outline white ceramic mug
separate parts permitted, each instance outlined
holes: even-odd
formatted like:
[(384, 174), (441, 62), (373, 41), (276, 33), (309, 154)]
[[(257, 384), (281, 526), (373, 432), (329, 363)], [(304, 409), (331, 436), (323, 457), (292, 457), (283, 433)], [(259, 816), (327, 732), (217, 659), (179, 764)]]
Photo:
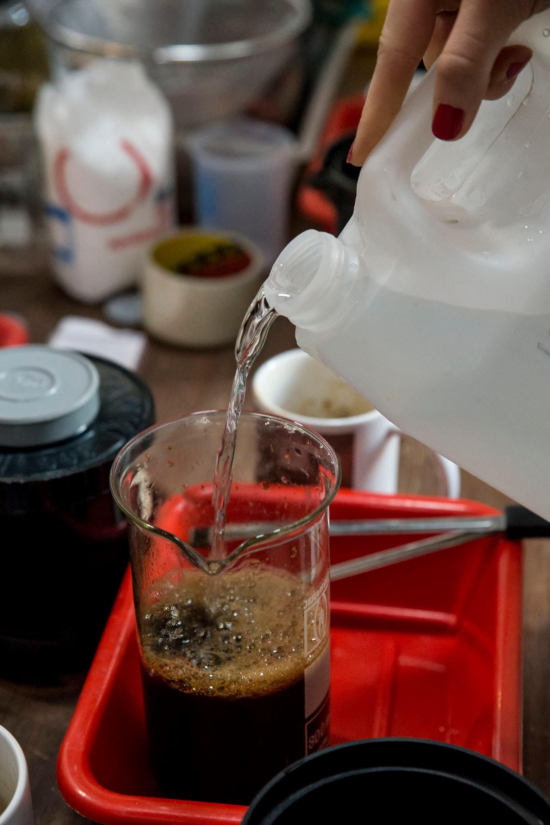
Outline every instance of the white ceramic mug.
[[(274, 357), (261, 366), (253, 377), (253, 393), (256, 406), (262, 412), (290, 418), (309, 427), (322, 435), (332, 444), (340, 459), (342, 470), (342, 486), (390, 494), (396, 494), (398, 487), (400, 443), (406, 436), (364, 399), (336, 377), (329, 369), (299, 349), (294, 349)], [(445, 488), (445, 496), (456, 499), (460, 493), (460, 471), (456, 464), (434, 453)]]
[(27, 766), (24, 754), (18, 742), (5, 728), (0, 726), (0, 825), (33, 825), (34, 821)]

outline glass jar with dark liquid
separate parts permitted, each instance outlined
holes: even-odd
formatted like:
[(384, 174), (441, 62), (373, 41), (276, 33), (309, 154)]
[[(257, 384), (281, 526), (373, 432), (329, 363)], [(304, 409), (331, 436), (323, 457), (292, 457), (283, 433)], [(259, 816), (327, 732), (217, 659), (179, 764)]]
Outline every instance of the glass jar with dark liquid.
[[(216, 449), (226, 419), (223, 413), (200, 413), (149, 430), (129, 444), (114, 463), (112, 483), (117, 501), (130, 518), (131, 552), (147, 723), (153, 768), (163, 793), (173, 797), (245, 804), (281, 769), (328, 744), (330, 709), (328, 505), (336, 492), (338, 477), (336, 457), (324, 441), (306, 429), (275, 418), (244, 413), (240, 421), (226, 529), (227, 540), (223, 557), (211, 558), (210, 546), (214, 514), (211, 479)], [(274, 458), (266, 474), (265, 449), (272, 444)]]
[(71, 672), (84, 670), (90, 662), (128, 562), (128, 539), (125, 521), (112, 499), (109, 488), (109, 469), (119, 449), (132, 437), (154, 421), (154, 405), (150, 391), (138, 377), (113, 362), (44, 346), (30, 345), (0, 350), (0, 512), (2, 516), (2, 597), (0, 601), (0, 676), (22, 680), (56, 683)]

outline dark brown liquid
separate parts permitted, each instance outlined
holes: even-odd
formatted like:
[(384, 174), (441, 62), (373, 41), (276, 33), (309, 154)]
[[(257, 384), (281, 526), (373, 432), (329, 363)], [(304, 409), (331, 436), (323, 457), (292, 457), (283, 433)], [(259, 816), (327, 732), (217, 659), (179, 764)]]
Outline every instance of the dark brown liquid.
[(155, 774), (164, 793), (179, 798), (246, 804), (277, 772), (306, 754), (305, 699), (304, 669), (310, 662), (304, 655), (303, 583), (284, 574), (247, 570), (215, 579), (192, 573), (185, 583), (159, 590), (157, 601), (142, 618), (143, 680), (150, 747)]
[(261, 697), (238, 699), (215, 696), (196, 696), (176, 690), (154, 672), (144, 668), (143, 677), (151, 753), (155, 774), (162, 789), (170, 797), (241, 804), (249, 804), (257, 792), (281, 770), (304, 756), (304, 678), (287, 688)]

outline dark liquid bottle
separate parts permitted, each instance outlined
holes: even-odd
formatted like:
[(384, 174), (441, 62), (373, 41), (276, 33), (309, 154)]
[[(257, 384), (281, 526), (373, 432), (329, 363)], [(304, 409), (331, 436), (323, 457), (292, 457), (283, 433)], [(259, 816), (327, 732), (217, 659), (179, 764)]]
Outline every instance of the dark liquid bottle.
[[(6, 423), (4, 407), (0, 432), (0, 510), (2, 517), (1, 567), (3, 588), (0, 603), (0, 673), (4, 676), (56, 683), (66, 673), (82, 670), (90, 662), (128, 561), (127, 525), (110, 496), (109, 469), (119, 449), (137, 432), (153, 423), (154, 409), (151, 394), (140, 379), (117, 365), (99, 358), (83, 358), (70, 353), (57, 353), (46, 347), (28, 346), (0, 352), (1, 376), (14, 376), (12, 383), (4, 377), (0, 379), (0, 406), (10, 404), (9, 397), (21, 391), (25, 397), (13, 405), (19, 417)], [(89, 375), (98, 377), (95, 407), (91, 393), (82, 392), (84, 418), (66, 422), (67, 410), (62, 397), (64, 382), (70, 381), (78, 396), (78, 377), (88, 380), (85, 364), (91, 364)], [(42, 408), (44, 418), (37, 432), (27, 420), (38, 402), (52, 405)], [(73, 375), (70, 371), (75, 365), (84, 371)]]

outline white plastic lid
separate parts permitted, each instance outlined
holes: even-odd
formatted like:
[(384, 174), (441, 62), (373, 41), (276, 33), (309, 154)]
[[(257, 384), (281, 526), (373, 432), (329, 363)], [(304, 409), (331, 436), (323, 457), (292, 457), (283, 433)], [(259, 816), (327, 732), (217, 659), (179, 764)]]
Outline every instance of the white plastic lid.
[(100, 406), (99, 391), (100, 381), (97, 369), (87, 358), (70, 351), (56, 350), (46, 346), (32, 345), (0, 350), (0, 447), (30, 447), (54, 443), (76, 435), (87, 427), (96, 417)]

